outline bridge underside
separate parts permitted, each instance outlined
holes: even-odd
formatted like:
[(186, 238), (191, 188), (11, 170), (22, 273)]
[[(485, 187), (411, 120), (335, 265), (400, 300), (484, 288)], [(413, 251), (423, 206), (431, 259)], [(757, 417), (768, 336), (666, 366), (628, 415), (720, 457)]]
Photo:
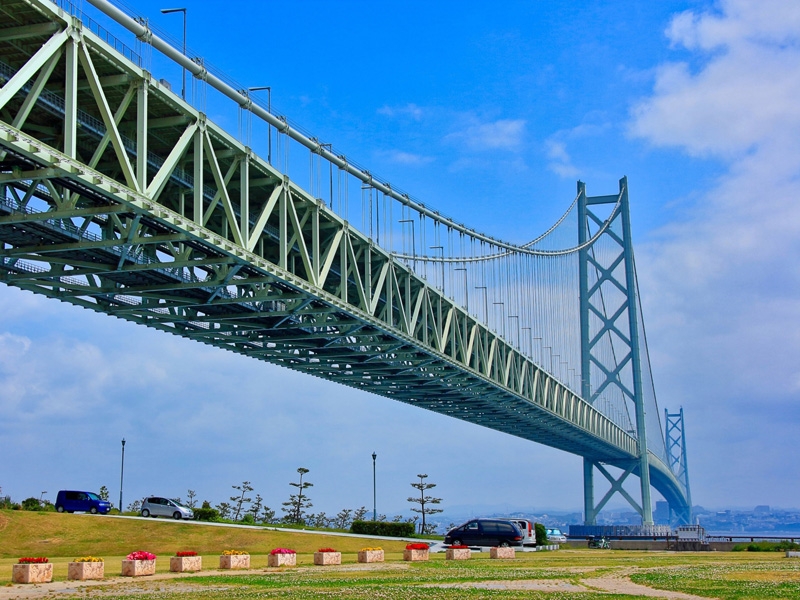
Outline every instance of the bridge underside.
[[(639, 454), (635, 439), (388, 253), (217, 126), (152, 79), (149, 74), (46, 0), (7, 0), (2, 4), (8, 18), (0, 29), (0, 175), (0, 279), (7, 284), (420, 407), (609, 464), (626, 465)], [(651, 457), (652, 482), (670, 502), (680, 497), (679, 484), (657, 457)]]

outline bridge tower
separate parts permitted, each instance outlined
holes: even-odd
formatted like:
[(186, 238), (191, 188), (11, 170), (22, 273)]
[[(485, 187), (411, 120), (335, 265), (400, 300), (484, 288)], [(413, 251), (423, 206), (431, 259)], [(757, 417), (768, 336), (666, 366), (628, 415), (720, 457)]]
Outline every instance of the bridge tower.
[(670, 467), (685, 488), (686, 500), (686, 505), (670, 506), (671, 517), (670, 521), (689, 525), (692, 521), (691, 507), (692, 507), (688, 473), (685, 431), (684, 426), (683, 408), (677, 413), (670, 413), (665, 408), (665, 435), (667, 455)]
[[(637, 438), (639, 456), (623, 467), (623, 474), (616, 479), (603, 465), (599, 458), (584, 456), (584, 511), (586, 525), (596, 525), (596, 516), (615, 493), (620, 493), (641, 516), (643, 525), (653, 525), (641, 361), (638, 305), (631, 236), (627, 181), (625, 177), (620, 180), (620, 193), (614, 195), (587, 197), (584, 182), (578, 182), (578, 210), (579, 244), (583, 245), (591, 237), (590, 230), (598, 231), (608, 217), (598, 215), (601, 206), (614, 206), (610, 224), (598, 240), (580, 251), (581, 396), (593, 405), (605, 394), (613, 394), (634, 408), (634, 430), (629, 432)], [(611, 483), (611, 487), (598, 504), (594, 499), (594, 473), (597, 469)], [(641, 487), (641, 505), (621, 486), (630, 474), (639, 475)], [(610, 354), (601, 350), (604, 344), (614, 351)], [(601, 255), (595, 249), (602, 243), (604, 250)]]

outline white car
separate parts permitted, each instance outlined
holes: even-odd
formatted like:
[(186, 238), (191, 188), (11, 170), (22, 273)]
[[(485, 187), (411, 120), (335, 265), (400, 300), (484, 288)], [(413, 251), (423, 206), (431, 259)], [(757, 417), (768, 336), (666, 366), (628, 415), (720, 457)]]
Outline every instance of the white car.
[(141, 515), (144, 517), (155, 517), (159, 516), (172, 517), (177, 520), (194, 518), (194, 514), (191, 508), (182, 505), (176, 501), (161, 497), (148, 497), (142, 502)]
[(546, 530), (548, 542), (553, 543), (566, 543), (567, 539), (565, 535), (557, 528), (548, 528)]

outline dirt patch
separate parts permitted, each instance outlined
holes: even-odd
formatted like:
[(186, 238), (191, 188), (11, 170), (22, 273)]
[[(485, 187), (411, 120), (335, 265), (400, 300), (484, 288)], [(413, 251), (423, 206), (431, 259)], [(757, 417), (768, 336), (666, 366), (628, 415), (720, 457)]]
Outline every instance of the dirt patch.
[(595, 590), (618, 594), (659, 598), (663, 598), (669, 600), (711, 600), (708, 598), (680, 592), (664, 590), (659, 590), (632, 582), (629, 577), (633, 569), (624, 569), (601, 577), (581, 579), (581, 583)]
[(554, 592), (586, 592), (589, 588), (563, 580), (536, 579), (532, 580), (488, 581), (456, 583), (430, 584), (422, 586), (428, 588), (474, 589), (497, 590), (516, 590)]

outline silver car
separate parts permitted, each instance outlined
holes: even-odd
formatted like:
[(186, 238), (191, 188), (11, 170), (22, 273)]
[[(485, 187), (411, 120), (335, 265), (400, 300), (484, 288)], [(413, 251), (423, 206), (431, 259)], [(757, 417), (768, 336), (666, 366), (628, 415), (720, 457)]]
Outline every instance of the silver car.
[(149, 497), (144, 499), (141, 510), (142, 517), (157, 517), (159, 516), (172, 517), (177, 520), (194, 518), (194, 514), (191, 508), (184, 506), (177, 501), (161, 497)]

